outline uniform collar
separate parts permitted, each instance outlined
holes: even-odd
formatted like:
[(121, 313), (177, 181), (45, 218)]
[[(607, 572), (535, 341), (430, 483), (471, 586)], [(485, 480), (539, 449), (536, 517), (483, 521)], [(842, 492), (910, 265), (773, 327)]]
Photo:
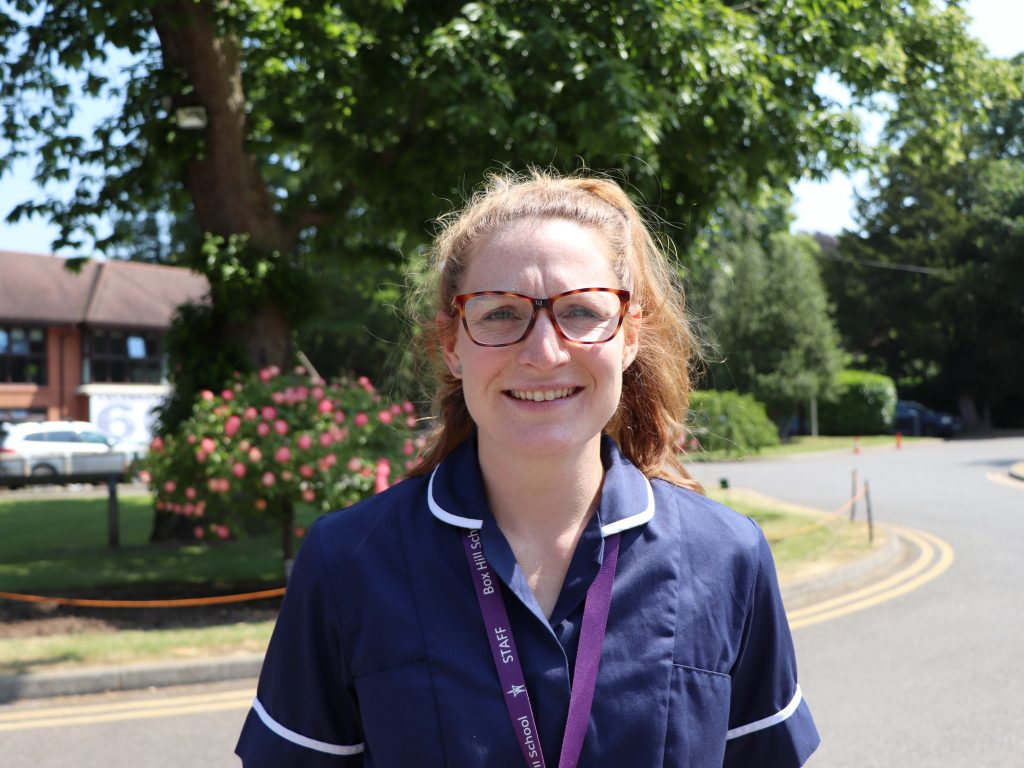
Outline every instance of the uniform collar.
[[(477, 459), (475, 435), (459, 445), (432, 473), (428, 485), (427, 501), (431, 512), (439, 521), (461, 528), (481, 529), (485, 522), (493, 519), (487, 505), (482, 476)], [(655, 509), (653, 490), (648, 480), (621, 452), (611, 436), (602, 435), (601, 456), (605, 472), (597, 514), (603, 537), (645, 524), (653, 518)]]

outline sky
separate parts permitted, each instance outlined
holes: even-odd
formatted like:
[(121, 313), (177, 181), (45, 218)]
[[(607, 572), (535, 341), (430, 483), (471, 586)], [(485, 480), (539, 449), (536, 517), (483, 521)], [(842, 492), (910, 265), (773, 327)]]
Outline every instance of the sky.
[[(825, 182), (802, 181), (795, 185), (794, 230), (819, 231), (834, 234), (853, 226), (852, 215), (855, 185), (865, 183), (863, 174), (852, 179), (847, 175), (836, 172)], [(963, 6), (973, 20), (969, 31), (985, 44), (994, 56), (1009, 57), (1024, 49), (1024, 37), (1020, 32), (1024, 27), (1024, 3), (1019, 0), (968, 0)], [(33, 253), (49, 253), (57, 231), (39, 217), (12, 225), (0, 220), (0, 249)], [(12, 206), (38, 194), (38, 188), (32, 179), (34, 163), (25, 161), (16, 165), (13, 172), (0, 179), (0, 217), (5, 217)], [(86, 119), (94, 119), (101, 114), (94, 107)]]

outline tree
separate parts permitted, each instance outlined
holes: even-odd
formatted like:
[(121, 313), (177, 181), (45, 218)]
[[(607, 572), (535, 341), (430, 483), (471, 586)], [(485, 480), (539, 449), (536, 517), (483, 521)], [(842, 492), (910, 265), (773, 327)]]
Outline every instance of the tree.
[(1024, 323), (1018, 308), (1024, 304), (1024, 265), (1019, 255), (1024, 244), (1024, 162), (1019, 137), (1019, 119), (1023, 109), (1024, 67), (1021, 60), (1000, 63), (1006, 74), (984, 99), (949, 113), (960, 115), (954, 154), (922, 125), (896, 151), (873, 182), (873, 192), (858, 205), (862, 232), (844, 234), (824, 271), (846, 344), (872, 368), (893, 376), (902, 392), (941, 406), (959, 407), (967, 427), (1024, 424), (1024, 400), (1019, 393), (1019, 381), (1024, 372)]
[(844, 360), (832, 318), (817, 263), (818, 246), (810, 236), (789, 234), (789, 195), (777, 193), (761, 205), (725, 205), (703, 248), (719, 263), (710, 276), (704, 303), (712, 351), (709, 378), (715, 389), (733, 389), (752, 394), (767, 405), (768, 414), (779, 424), (785, 438), (800, 403), (826, 394)]
[[(79, 179), (70, 201), (49, 197), (15, 206), (11, 219), (40, 213), (61, 228), (56, 245), (123, 253), (131, 248), (140, 223), (165, 216), (174, 261), (206, 274), (214, 302), (196, 322), (202, 336), (183, 326), (191, 357), (171, 362), (188, 380), (175, 380), (177, 398), (164, 423), (171, 426), (186, 415), (198, 387), (217, 388), (236, 359), (254, 366), (290, 363), (295, 331), (337, 300), (314, 276), (371, 265), (374, 278), (425, 242), (425, 224), (493, 168), (535, 164), (620, 170), (662, 216), (685, 225), (674, 232), (682, 253), (739, 176), (749, 180), (744, 197), (763, 179), (780, 186), (805, 171), (816, 173), (864, 159), (857, 122), (847, 108), (815, 93), (816, 78), (830, 72), (849, 87), (855, 104), (868, 102), (881, 91), (899, 97), (929, 78), (941, 92), (965, 43), (964, 13), (937, 0), (772, 0), (754, 5), (730, 0), (468, 3), (445, 0), (371, 0), (344, 6), (307, 0), (142, 0), (64, 0), (40, 7), (28, 0), (9, 0), (0, 10), (0, 101), (4, 107), (1, 174), (15, 158), (33, 152), (40, 180)], [(71, 120), (79, 93), (118, 102), (122, 109), (89, 136), (79, 134)], [(129, 224), (97, 239), (95, 221), (109, 215)], [(128, 61), (112, 78), (108, 59), (117, 50)], [(145, 254), (160, 253), (145, 236)]]

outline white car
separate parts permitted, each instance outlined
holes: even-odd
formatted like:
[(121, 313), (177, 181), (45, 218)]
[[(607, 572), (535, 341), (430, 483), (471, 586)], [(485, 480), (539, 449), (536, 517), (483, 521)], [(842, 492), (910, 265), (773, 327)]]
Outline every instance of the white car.
[(118, 443), (115, 438), (89, 422), (73, 421), (44, 421), (0, 425), (0, 485), (16, 486), (20, 484), (18, 478), (32, 477), (34, 483), (46, 478), (52, 478), (59, 483), (62, 476), (73, 476), (78, 480), (94, 477), (99, 480), (123, 473), (137, 452), (137, 446)]

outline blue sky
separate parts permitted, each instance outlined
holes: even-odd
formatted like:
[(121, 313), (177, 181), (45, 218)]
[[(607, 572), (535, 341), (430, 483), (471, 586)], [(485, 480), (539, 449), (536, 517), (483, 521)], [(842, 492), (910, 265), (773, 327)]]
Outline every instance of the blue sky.
[[(794, 229), (835, 233), (852, 226), (853, 193), (856, 180), (835, 172), (827, 182), (815, 183), (804, 181), (795, 186)], [(969, 0), (963, 6), (973, 18), (971, 33), (985, 44), (995, 56), (1009, 57), (1024, 49), (1024, 3), (1020, 0)], [(0, 220), (0, 249), (38, 253), (48, 253), (57, 230), (37, 218), (12, 226)], [(12, 206), (36, 195), (38, 188), (32, 180), (33, 163), (23, 162), (0, 181), (0, 217), (5, 216)], [(99, 113), (95, 106), (82, 120), (94, 120)]]

